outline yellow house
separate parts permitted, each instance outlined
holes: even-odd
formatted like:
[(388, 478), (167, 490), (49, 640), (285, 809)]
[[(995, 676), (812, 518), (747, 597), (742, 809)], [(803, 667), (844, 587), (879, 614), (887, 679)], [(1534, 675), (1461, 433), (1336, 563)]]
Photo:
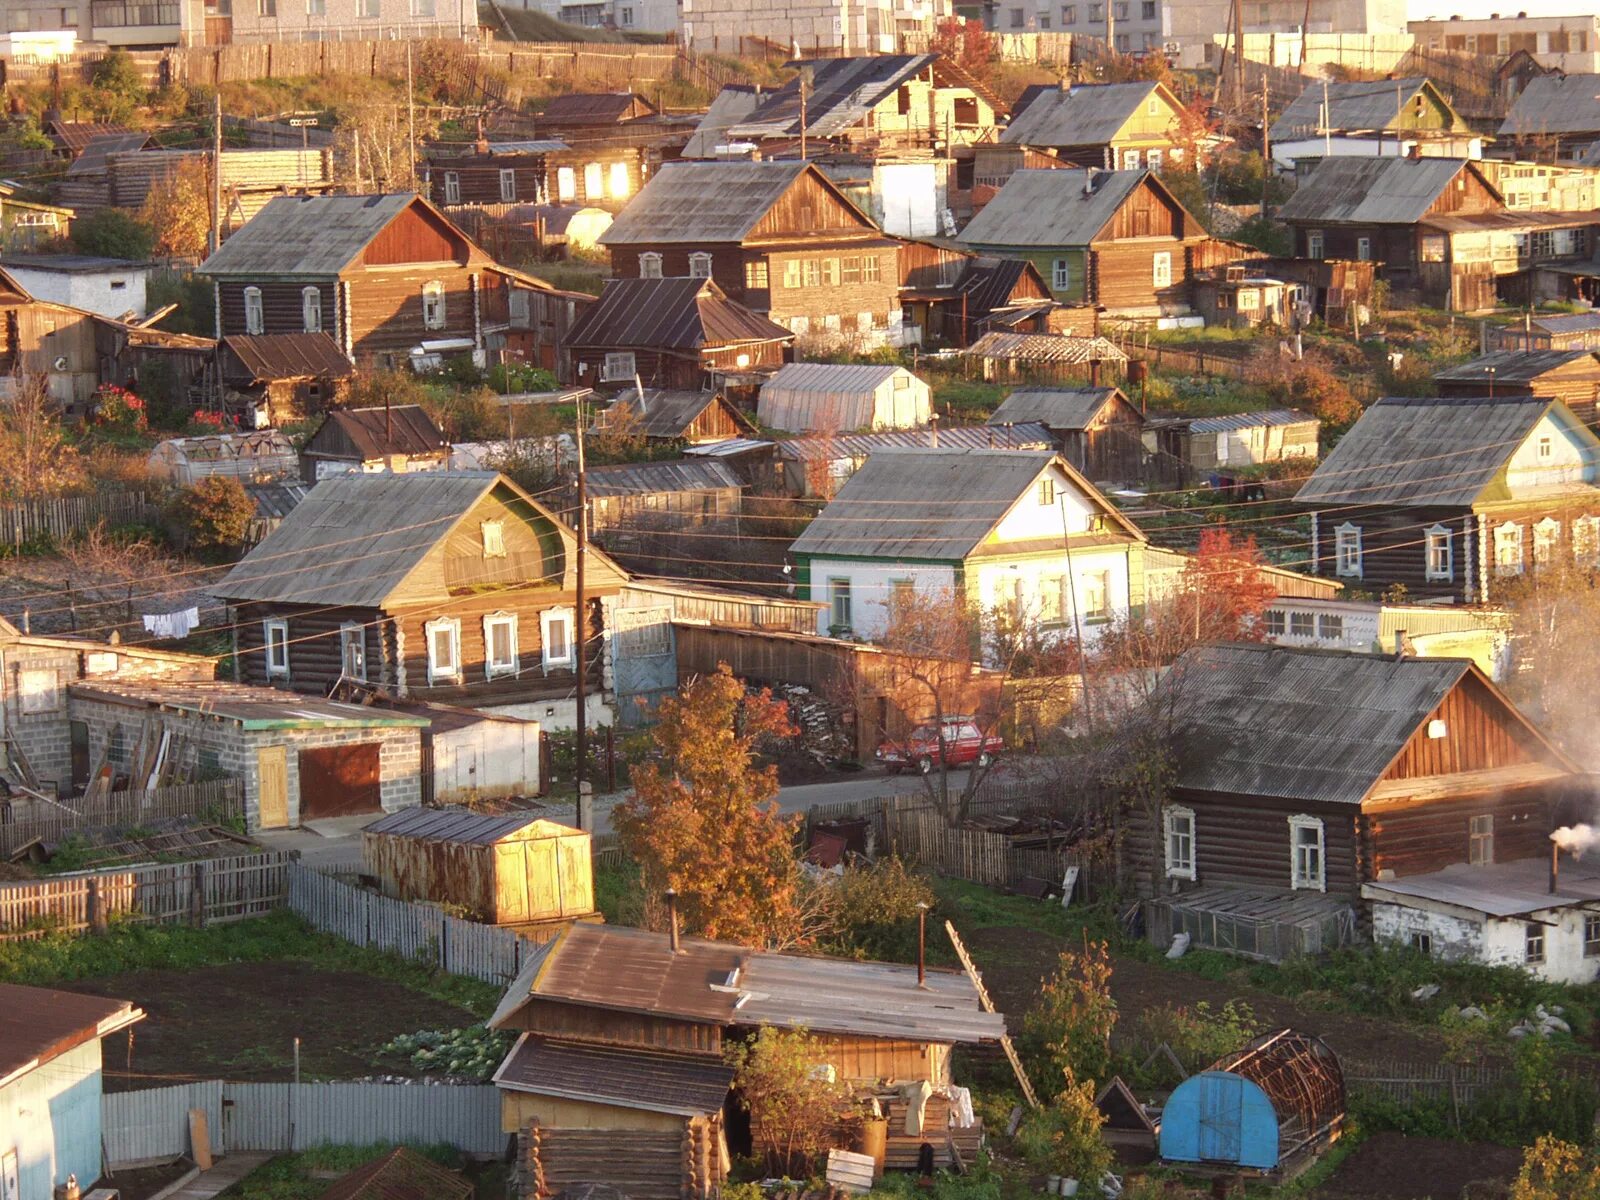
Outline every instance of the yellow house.
[(1000, 139), (1001, 143), (1052, 151), (1063, 161), (1074, 165), (1112, 169), (1158, 168), (1205, 152), (1204, 138), (1197, 144), (1195, 128), (1188, 122), (1184, 105), (1169, 88), (1155, 81), (1110, 84), (1082, 84), (1064, 88), (1041, 88), (1025, 95)]

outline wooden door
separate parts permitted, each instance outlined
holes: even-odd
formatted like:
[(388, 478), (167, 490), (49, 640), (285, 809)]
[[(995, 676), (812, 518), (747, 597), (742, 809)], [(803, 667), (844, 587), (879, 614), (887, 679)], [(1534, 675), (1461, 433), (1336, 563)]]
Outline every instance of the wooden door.
[(529, 919), (539, 920), (561, 916), (560, 895), (560, 865), (558, 859), (558, 838), (540, 838), (522, 843), (525, 850), (525, 876), (527, 884)]
[(505, 924), (520, 923), (529, 919), (528, 868), (524, 850), (525, 843), (513, 842), (496, 846), (496, 894), (497, 910), (491, 917), (496, 923)]
[(258, 817), (260, 829), (285, 828), (288, 824), (288, 788), (286, 748), (279, 745), (258, 749)]
[(301, 824), (307, 820), (381, 812), (380, 747), (376, 742), (356, 745), (303, 750), (299, 752), (299, 791)]
[(588, 839), (578, 838), (558, 838), (560, 860), (561, 916), (581, 916), (593, 911), (592, 868), (590, 844)]

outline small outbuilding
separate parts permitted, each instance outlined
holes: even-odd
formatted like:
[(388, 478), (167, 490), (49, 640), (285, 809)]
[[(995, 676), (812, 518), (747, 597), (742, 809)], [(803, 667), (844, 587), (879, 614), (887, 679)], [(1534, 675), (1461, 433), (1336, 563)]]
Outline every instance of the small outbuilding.
[(459, 705), (387, 700), (382, 702), (384, 708), (424, 718), (430, 723), (422, 736), (422, 802), (426, 805), (456, 805), (538, 795), (541, 782), (541, 725), (537, 721)]
[(343, 398), (356, 371), (351, 361), (327, 332), (231, 335), (216, 344), (216, 369), (226, 407), (250, 427), (289, 424), (327, 410)]
[(245, 482), (267, 482), (295, 475), (298, 468), (298, 455), (292, 443), (276, 428), (249, 432), (173, 438), (161, 442), (149, 453), (148, 464), (151, 473), (168, 479), (181, 486), (189, 486), (206, 477), (216, 475), (230, 476)]
[(734, 524), (740, 514), (744, 484), (728, 464), (713, 458), (688, 458), (653, 462), (624, 464), (588, 469), (586, 485), (591, 508), (590, 529), (595, 531), (635, 522), (657, 520), (676, 528)]
[(644, 388), (642, 395), (635, 387), (622, 392), (609, 407), (597, 413), (593, 425), (594, 431), (641, 437), (651, 442), (672, 442), (692, 445), (755, 436), (757, 429), (723, 394), (716, 392)]
[(1012, 391), (988, 420), (989, 426), (1012, 426), (1036, 422), (1048, 428), (1057, 441), (1057, 447), (1073, 466), (1093, 480), (1133, 481), (1139, 478), (1144, 454), (1141, 437), (1145, 417), (1117, 387), (1074, 388), (1031, 388)]
[(497, 815), (453, 809), (415, 809), (386, 816), (362, 830), (364, 871), (376, 878), (385, 894), (407, 900), (440, 902), (465, 908), (485, 923), (504, 926), (531, 926), (592, 917), (595, 913), (590, 834), (522, 812)]
[(450, 446), (442, 431), (419, 404), (331, 410), (300, 451), (302, 477), (309, 483), (341, 474), (391, 471), (397, 474), (444, 470), (450, 466)]
[(927, 426), (932, 413), (929, 383), (900, 366), (869, 364), (791, 363), (783, 367), (760, 388), (757, 414), (761, 425), (790, 432), (843, 431), (897, 429)]
[(1298, 458), (1317, 459), (1319, 452), (1320, 420), (1311, 414), (1292, 408), (1193, 418), (1182, 417), (1147, 420), (1143, 435), (1146, 448), (1155, 454), (1162, 474), (1181, 477), (1180, 482), (1189, 482), (1194, 476)]

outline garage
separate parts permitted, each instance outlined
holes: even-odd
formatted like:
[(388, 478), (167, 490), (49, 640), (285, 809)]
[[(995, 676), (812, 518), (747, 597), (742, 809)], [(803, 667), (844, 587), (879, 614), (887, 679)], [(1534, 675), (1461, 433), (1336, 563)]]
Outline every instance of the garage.
[(298, 755), (300, 810), (301, 821), (377, 813), (382, 811), (380, 763), (381, 747), (375, 742), (301, 750)]

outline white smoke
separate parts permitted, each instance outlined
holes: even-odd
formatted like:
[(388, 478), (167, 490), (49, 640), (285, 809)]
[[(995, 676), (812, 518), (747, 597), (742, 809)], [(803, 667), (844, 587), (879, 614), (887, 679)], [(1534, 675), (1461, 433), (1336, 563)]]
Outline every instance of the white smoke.
[(1600, 829), (1587, 823), (1581, 823), (1576, 825), (1559, 828), (1550, 834), (1550, 838), (1560, 850), (1571, 853), (1575, 859), (1581, 858), (1588, 851), (1600, 845)]

